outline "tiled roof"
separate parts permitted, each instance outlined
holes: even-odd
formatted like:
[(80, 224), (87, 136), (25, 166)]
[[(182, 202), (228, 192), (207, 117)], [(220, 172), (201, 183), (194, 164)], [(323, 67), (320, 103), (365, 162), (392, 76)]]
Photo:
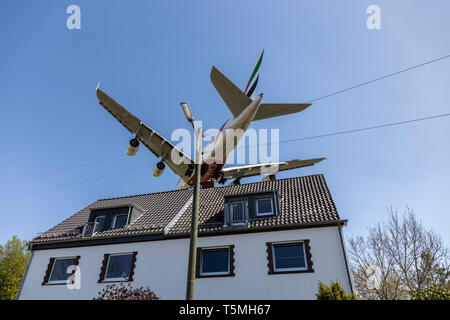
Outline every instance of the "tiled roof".
[[(279, 215), (275, 217), (257, 218), (250, 221), (248, 228), (253, 229), (257, 228), (272, 229), (305, 223), (336, 221), (340, 219), (334, 203), (322, 174), (308, 176), (282, 179), (271, 181), (260, 182), (204, 189), (200, 189), (199, 234), (212, 231), (226, 232), (223, 227), (224, 201), (225, 196), (248, 194), (276, 190), (279, 197)], [(165, 233), (169, 236), (183, 235), (189, 233), (190, 229), (192, 206), (192, 189), (179, 190), (99, 200), (90, 205), (46, 232), (33, 239), (32, 244), (78, 239), (80, 235), (75, 230), (88, 222), (90, 211), (96, 209), (131, 205), (144, 213), (137, 220), (124, 228), (104, 231), (95, 233), (90, 239), (108, 238)]]

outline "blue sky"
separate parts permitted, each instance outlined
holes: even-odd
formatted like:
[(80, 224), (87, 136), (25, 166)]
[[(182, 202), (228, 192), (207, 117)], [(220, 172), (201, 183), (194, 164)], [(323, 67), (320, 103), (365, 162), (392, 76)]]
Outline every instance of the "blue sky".
[[(1, 175), (0, 184), (0, 244), (15, 234), (24, 239), (29, 239), (57, 224), (97, 199), (173, 189), (178, 179), (168, 170), (159, 178), (152, 177), (151, 170), (157, 159), (143, 147), (133, 159), (124, 154), (130, 134), (98, 104), (95, 94), (96, 83), (101, 80), (101, 88), (138, 116), (148, 125), (168, 138), (176, 127), (190, 129), (179, 106), (179, 101), (188, 100), (196, 118), (202, 120), (205, 129), (219, 127), (231, 115), (209, 80), (210, 67), (214, 65), (243, 89), (257, 55), (263, 47), (265, 51), (257, 93), (264, 92), (265, 102), (304, 102), (450, 53), (450, 43), (448, 39), (450, 5), (448, 1), (266, 1), (91, 1), (74, 0), (34, 1), (10, 0), (0, 2), (0, 120)], [(349, 220), (346, 236), (365, 234), (367, 227), (385, 219), (388, 205), (403, 210), (408, 204), (426, 225), (438, 231), (448, 244), (450, 240), (450, 185), (449, 117), (358, 133), (280, 144), (280, 160), (326, 156), (328, 160), (313, 167), (281, 173), (278, 178), (320, 173), (324, 174), (341, 217)], [(285, 140), (429, 116), (449, 112), (450, 58), (424, 67), (319, 101), (302, 113), (253, 123), (252, 128), (280, 128), (280, 140)], [(81, 7), (81, 30), (68, 30), (66, 9), (71, 3)], [(368, 30), (366, 9), (371, 3), (381, 7), (381, 30)]]

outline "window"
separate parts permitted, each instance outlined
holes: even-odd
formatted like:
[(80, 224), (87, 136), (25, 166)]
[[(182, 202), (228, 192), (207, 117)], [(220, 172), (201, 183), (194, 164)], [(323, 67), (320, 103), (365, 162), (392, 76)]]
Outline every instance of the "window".
[(129, 278), (132, 265), (133, 255), (131, 252), (126, 254), (119, 254), (109, 255), (106, 271), (105, 275), (104, 280), (109, 281), (127, 281)]
[(292, 270), (305, 269), (306, 267), (305, 255), (303, 243), (292, 243), (288, 244), (273, 244), (274, 255), (274, 271)]
[(235, 228), (246, 227), (253, 220), (272, 219), (277, 217), (279, 210), (279, 200), (276, 190), (272, 191), (267, 191), (244, 194), (240, 194), (224, 195), (224, 224), (226, 227)]
[(269, 270), (269, 274), (278, 273), (310, 272), (315, 272), (312, 268), (312, 264), (309, 244), (309, 240), (304, 240), (300, 241), (285, 242), (273, 243), (267, 243), (268, 250)]
[(270, 215), (274, 214), (273, 200), (272, 197), (267, 197), (269, 198), (261, 198), (256, 200), (256, 215), (259, 216), (263, 216)]
[[(132, 220), (132, 206), (128, 206), (124, 207), (115, 207), (111, 208), (95, 209), (91, 210), (91, 213), (87, 224), (83, 228), (83, 237), (89, 237), (96, 233), (112, 229), (117, 229), (124, 228), (129, 222), (129, 220)], [(136, 218), (136, 215), (133, 217)]]
[(127, 223), (128, 218), (128, 214), (118, 214), (120, 215), (115, 215), (113, 220), (112, 229), (117, 229), (125, 227)]
[(103, 228), (105, 217), (106, 216), (97, 216), (95, 219), (94, 223), (93, 234), (102, 230)]
[(230, 219), (232, 224), (234, 224), (245, 223), (247, 219), (246, 218), (246, 208), (247, 202), (245, 201), (232, 201), (234, 202), (230, 202), (230, 207), (229, 205), (230, 213)]
[(230, 276), (234, 276), (234, 245), (225, 247), (203, 248), (198, 248), (197, 255), (197, 277), (209, 277)]
[(44, 278), (42, 285), (51, 284), (65, 284), (69, 278), (76, 270), (67, 269), (71, 266), (77, 266), (79, 262), (80, 257), (78, 256), (76, 257), (52, 258), (50, 258)]

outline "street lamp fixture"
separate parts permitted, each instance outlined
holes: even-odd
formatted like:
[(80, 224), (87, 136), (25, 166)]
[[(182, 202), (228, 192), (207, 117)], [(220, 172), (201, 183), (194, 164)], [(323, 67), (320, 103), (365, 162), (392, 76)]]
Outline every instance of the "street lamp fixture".
[(187, 102), (184, 102), (180, 103), (180, 105), (185, 115), (187, 120), (192, 123), (193, 123), (194, 119), (193, 115), (191, 111), (188, 103)]

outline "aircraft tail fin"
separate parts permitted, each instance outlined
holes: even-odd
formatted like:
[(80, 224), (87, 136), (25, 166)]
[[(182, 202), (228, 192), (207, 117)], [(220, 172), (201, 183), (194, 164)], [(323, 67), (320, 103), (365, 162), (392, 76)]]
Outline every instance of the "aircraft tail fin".
[(236, 117), (253, 101), (237, 87), (217, 69), (213, 65), (211, 72), (211, 81), (218, 92), (230, 110), (234, 117)]
[(247, 96), (251, 98), (257, 85), (259, 78), (261, 64), (264, 52), (264, 48), (261, 53), (260, 53), (252, 70), (252, 72), (245, 89), (244, 92)]

